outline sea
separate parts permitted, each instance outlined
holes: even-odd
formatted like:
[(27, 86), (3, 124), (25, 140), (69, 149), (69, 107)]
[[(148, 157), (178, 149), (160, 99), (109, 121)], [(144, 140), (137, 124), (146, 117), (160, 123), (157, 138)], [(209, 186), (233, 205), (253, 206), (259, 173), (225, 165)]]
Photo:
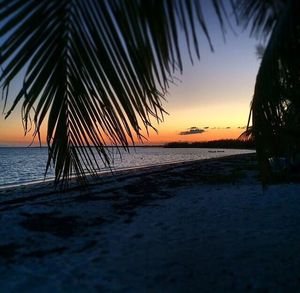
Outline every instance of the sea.
[[(223, 149), (187, 148), (142, 147), (131, 147), (129, 153), (121, 149), (109, 148), (111, 154), (113, 159), (111, 166), (112, 170), (121, 170), (168, 164), (173, 163), (190, 161), (213, 158), (231, 155), (249, 153), (253, 153), (253, 150)], [(51, 167), (45, 175), (48, 153), (48, 149), (44, 147), (0, 147), (0, 188), (4, 188), (10, 186), (20, 185), (45, 180), (50, 180), (54, 179), (54, 171)], [(100, 172), (110, 172), (109, 168), (104, 166), (100, 160), (99, 164), (101, 168)]]

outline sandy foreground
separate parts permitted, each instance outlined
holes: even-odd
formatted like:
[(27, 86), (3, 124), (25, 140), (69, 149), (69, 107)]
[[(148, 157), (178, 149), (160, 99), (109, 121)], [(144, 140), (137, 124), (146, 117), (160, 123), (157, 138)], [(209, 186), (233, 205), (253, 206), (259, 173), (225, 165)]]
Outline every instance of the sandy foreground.
[(94, 181), (90, 187), (83, 190), (75, 188), (65, 193), (55, 192), (51, 183), (20, 187), (0, 191), (0, 292), (7, 292), (233, 292), (283, 292), (300, 290), (300, 184), (283, 184), (270, 186), (264, 191), (258, 180), (256, 164), (252, 154), (188, 163), (184, 163), (140, 170), (123, 171), (115, 176), (107, 176)]

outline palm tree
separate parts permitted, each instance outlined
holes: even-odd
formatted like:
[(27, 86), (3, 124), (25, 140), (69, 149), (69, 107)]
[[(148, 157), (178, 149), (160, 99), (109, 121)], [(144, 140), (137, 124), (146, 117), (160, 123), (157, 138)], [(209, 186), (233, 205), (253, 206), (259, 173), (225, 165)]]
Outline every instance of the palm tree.
[[(249, 2), (247, 7), (247, 1), (242, 1), (241, 6), (241, 17), (248, 22), (252, 21), (253, 25), (253, 32), (260, 33), (271, 33), (262, 57), (261, 64), (257, 76), (250, 114), (252, 117), (252, 127), (250, 128), (248, 123), (248, 131), (244, 134), (252, 136), (255, 140), (258, 160), (261, 167), (263, 181), (266, 183), (272, 178), (272, 170), (269, 160), (270, 157), (285, 157), (289, 163), (294, 156), (300, 153), (300, 72), (300, 59), (299, 55), (300, 47), (300, 5), (299, 1), (261, 1), (260, 6), (254, 0)], [(268, 5), (267, 14), (263, 15), (261, 6)]]
[[(24, 80), (11, 108), (6, 113), (7, 118), (22, 99), (22, 112), (26, 133), (32, 120), (35, 127), (35, 135), (39, 136), (40, 127), (48, 116), (47, 144), (49, 151), (47, 167), (53, 162), (55, 167), (56, 181), (67, 182), (74, 171), (81, 182), (85, 182), (86, 170), (95, 175), (98, 169), (96, 154), (108, 165), (111, 159), (106, 149), (106, 141), (127, 148), (130, 141), (133, 142), (135, 136), (142, 140), (141, 128), (153, 128), (151, 120), (161, 121), (165, 112), (162, 106), (162, 101), (175, 71), (183, 71), (179, 40), (179, 30), (183, 29), (191, 60), (195, 56), (199, 59), (199, 29), (206, 37), (208, 42), (212, 48), (200, 0), (174, 1), (151, 0), (147, 1), (137, 0), (4, 0), (0, 1), (0, 44), (1, 64), (3, 69), (0, 79), (3, 94), (6, 101), (11, 83), (19, 76), (23, 74)], [(273, 150), (271, 145), (279, 136), (273, 133), (282, 121), (278, 108), (285, 113), (282, 93), (276, 96), (277, 86), (291, 91), (286, 96), (295, 109), (288, 112), (297, 120), (296, 94), (298, 83), (299, 64), (291, 64), (292, 58), (297, 57), (296, 52), (299, 46), (297, 30), (299, 16), (297, 0), (270, 0), (266, 1), (254, 0), (229, 1), (230, 5), (225, 6), (222, 0), (211, 0), (222, 29), (228, 18), (228, 8), (233, 9), (237, 20), (246, 26), (252, 25), (252, 33), (265, 37), (271, 34), (258, 74), (252, 106), (252, 133), (256, 140), (259, 160), (264, 163)], [(283, 39), (288, 46), (281, 45)], [(272, 142), (268, 141), (270, 135)]]

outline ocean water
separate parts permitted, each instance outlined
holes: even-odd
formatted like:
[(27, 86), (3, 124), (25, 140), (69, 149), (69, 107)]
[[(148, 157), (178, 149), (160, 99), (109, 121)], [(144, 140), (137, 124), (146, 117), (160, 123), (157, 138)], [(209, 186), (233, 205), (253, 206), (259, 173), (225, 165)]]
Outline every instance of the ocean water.
[[(198, 160), (245, 153), (252, 153), (253, 151), (249, 150), (219, 149), (185, 148), (173, 148), (151, 147), (139, 147), (131, 149), (129, 154), (121, 150), (121, 157), (115, 148), (110, 148), (110, 151), (113, 155), (113, 163), (112, 170), (135, 168), (173, 163), (177, 162)], [(47, 179), (54, 179), (54, 173), (53, 168), (49, 170), (44, 178), (48, 152), (47, 148), (8, 148), (0, 148), (0, 186), (15, 185)], [(110, 170), (101, 163), (100, 164), (103, 168), (99, 171), (106, 172)]]

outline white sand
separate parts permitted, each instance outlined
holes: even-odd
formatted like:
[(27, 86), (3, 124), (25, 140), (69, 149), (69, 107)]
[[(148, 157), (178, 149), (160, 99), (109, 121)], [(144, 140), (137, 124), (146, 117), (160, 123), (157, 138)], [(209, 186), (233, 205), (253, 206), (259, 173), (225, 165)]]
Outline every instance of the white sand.
[[(246, 176), (234, 183), (208, 184), (207, 177), (203, 182), (190, 180), (187, 176), (188, 171), (196, 174), (195, 167), (187, 164), (158, 172), (134, 173), (126, 174), (113, 178), (109, 177), (81, 193), (75, 190), (64, 194), (55, 193), (44, 195), (48, 187), (26, 187), (8, 191), (1, 191), (0, 214), (0, 292), (225, 292), (252, 292), (296, 292), (300, 290), (300, 184), (285, 184), (270, 186), (264, 193), (254, 171), (245, 171)], [(230, 168), (230, 159), (210, 161), (205, 168), (209, 173), (217, 169), (224, 175)], [(9, 203), (10, 198), (22, 200)], [(44, 196), (36, 197), (41, 191)]]

